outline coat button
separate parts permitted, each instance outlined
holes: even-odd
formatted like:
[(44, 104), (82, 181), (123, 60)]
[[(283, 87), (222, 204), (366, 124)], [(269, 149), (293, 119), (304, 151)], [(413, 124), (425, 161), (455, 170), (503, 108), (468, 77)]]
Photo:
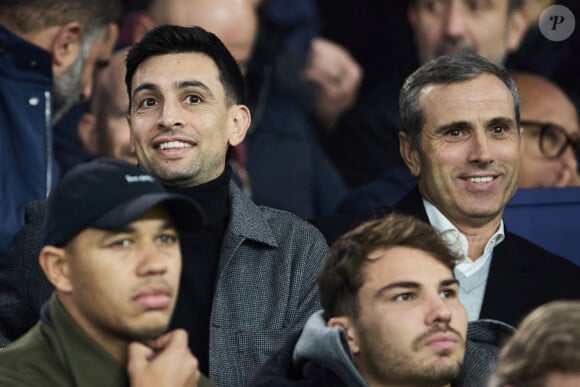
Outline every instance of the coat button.
[(35, 97), (31, 97), (28, 101), (28, 103), (32, 106), (37, 106), (39, 103), (39, 98)]

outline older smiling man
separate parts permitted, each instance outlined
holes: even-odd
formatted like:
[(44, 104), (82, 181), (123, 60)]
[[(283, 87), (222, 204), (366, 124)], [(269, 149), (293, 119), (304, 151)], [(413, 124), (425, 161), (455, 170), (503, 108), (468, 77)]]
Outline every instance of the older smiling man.
[[(400, 93), (400, 107), (402, 127), (400, 134), (400, 152), (411, 173), (416, 177), (417, 187), (394, 206), (395, 210), (414, 215), (434, 226), (462, 257), (454, 272), (460, 281), (460, 298), (467, 310), (470, 321), (480, 318), (491, 318), (515, 325), (535, 307), (552, 300), (564, 298), (580, 298), (580, 268), (563, 258), (550, 253), (530, 242), (505, 230), (502, 218), (505, 207), (516, 191), (524, 143), (521, 138), (519, 96), (513, 80), (507, 72), (483, 57), (469, 54), (457, 54), (438, 58), (425, 64), (408, 77)], [(387, 207), (359, 215), (333, 217), (316, 221), (329, 242), (362, 219), (376, 216), (392, 210)]]

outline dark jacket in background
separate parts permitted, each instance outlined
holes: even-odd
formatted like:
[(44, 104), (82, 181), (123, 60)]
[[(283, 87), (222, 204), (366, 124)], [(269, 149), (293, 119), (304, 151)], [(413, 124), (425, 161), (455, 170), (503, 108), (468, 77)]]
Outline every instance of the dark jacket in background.
[(45, 199), (58, 177), (58, 168), (53, 159), (53, 137), (51, 121), (53, 77), (51, 57), (48, 52), (16, 36), (0, 25), (0, 256), (10, 244), (13, 236), (24, 224), (25, 206), (31, 201)]
[(247, 149), (247, 168), (252, 189), (252, 200), (257, 204), (287, 210), (303, 218), (330, 215), (348, 192), (342, 177), (319, 143), (317, 124), (313, 118), (314, 86), (304, 80), (303, 71), (308, 59), (312, 39), (319, 36), (318, 15), (314, 0), (272, 0), (263, 2), (260, 8), (260, 26), (258, 38), (246, 77), (248, 93), (247, 103), (253, 114), (252, 123), (244, 142)]

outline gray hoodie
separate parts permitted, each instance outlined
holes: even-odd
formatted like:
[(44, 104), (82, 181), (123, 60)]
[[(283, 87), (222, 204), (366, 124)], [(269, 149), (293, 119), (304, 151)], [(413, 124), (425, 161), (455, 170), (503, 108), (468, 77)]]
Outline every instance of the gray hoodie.
[[(331, 370), (348, 386), (357, 387), (369, 387), (355, 366), (353, 357), (348, 345), (345, 332), (339, 327), (328, 328), (320, 310), (309, 318), (294, 348), (292, 359), (294, 366), (299, 368), (307, 362), (315, 362)], [(485, 387), (490, 373), (498, 358), (501, 346), (506, 339), (513, 334), (515, 329), (509, 325), (495, 320), (478, 320), (469, 323), (468, 327), (465, 357), (459, 376), (452, 382), (452, 387)]]

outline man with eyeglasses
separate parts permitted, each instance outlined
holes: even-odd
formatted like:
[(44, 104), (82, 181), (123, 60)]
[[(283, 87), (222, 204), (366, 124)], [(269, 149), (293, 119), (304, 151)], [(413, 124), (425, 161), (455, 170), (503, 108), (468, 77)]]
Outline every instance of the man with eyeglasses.
[(526, 73), (514, 73), (513, 77), (520, 93), (521, 103), (521, 123), (524, 128), (524, 137), (525, 145), (520, 168), (519, 188), (539, 188), (580, 186), (577, 157), (580, 152), (580, 124), (577, 112), (574, 105), (561, 89), (553, 83), (538, 75)]

